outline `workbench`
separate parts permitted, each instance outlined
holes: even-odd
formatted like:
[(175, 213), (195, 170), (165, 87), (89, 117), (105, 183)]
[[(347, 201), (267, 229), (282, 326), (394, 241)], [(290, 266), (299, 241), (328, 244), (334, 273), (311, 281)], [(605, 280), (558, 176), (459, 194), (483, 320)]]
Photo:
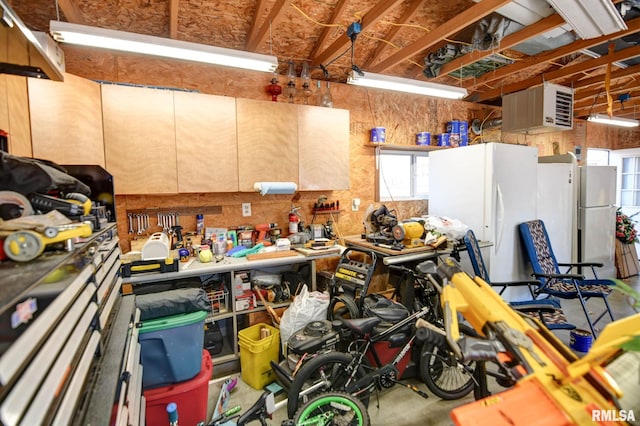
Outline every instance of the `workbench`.
[[(263, 314), (266, 309), (262, 306), (251, 306), (247, 308), (236, 303), (236, 297), (241, 296), (242, 280), (255, 271), (279, 273), (297, 266), (310, 265), (310, 291), (315, 289), (316, 260), (322, 258), (340, 256), (339, 252), (330, 252), (314, 251), (309, 257), (292, 250), (277, 256), (259, 256), (254, 260), (250, 260), (245, 257), (235, 258), (226, 256), (220, 261), (201, 263), (195, 257), (186, 262), (180, 262), (178, 272), (137, 274), (123, 279), (122, 289), (124, 294), (132, 293), (137, 294), (169, 290), (168, 286), (181, 281), (178, 287), (184, 284), (184, 278), (194, 280), (198, 284), (216, 275), (224, 287), (223, 291), (217, 293), (215, 301), (217, 307), (206, 320), (207, 324), (216, 324), (220, 329), (223, 339), (221, 352), (212, 356), (215, 367), (214, 375), (219, 376), (237, 371), (239, 367), (239, 349), (237, 343), (237, 332), (248, 326), (258, 313)], [(277, 311), (282, 312), (291, 302), (269, 304)], [(208, 293), (209, 299), (214, 307), (214, 297)], [(295, 289), (290, 289), (293, 294)]]
[[(399, 250), (394, 249), (388, 245), (369, 242), (358, 235), (344, 237), (344, 242), (347, 247), (371, 251), (381, 258), (382, 262), (377, 264), (372, 281), (369, 292), (378, 292), (388, 290), (389, 284), (389, 271), (387, 266), (391, 265), (408, 264), (413, 264), (428, 260), (434, 260), (437, 264), (439, 256), (450, 256), (454, 251), (450, 241), (436, 249), (430, 246), (425, 246), (406, 248)], [(462, 255), (460, 261), (462, 269), (471, 273), (473, 269), (470, 263), (468, 256)], [(482, 251), (493, 245), (491, 242), (483, 241), (479, 241), (479, 245)], [(466, 250), (463, 244), (459, 244), (456, 249), (459, 253), (463, 254)], [(490, 257), (487, 252), (483, 257), (488, 260)], [(486, 262), (487, 269), (491, 266)]]
[(346, 247), (351, 247), (368, 250), (372, 251), (382, 258), (384, 265), (393, 265), (422, 260), (434, 259), (441, 255), (445, 255), (450, 254), (453, 250), (444, 243), (441, 248), (435, 249), (430, 246), (424, 246), (408, 248), (404, 248), (401, 250), (392, 249), (389, 245), (368, 242), (359, 235), (349, 236), (344, 238)]

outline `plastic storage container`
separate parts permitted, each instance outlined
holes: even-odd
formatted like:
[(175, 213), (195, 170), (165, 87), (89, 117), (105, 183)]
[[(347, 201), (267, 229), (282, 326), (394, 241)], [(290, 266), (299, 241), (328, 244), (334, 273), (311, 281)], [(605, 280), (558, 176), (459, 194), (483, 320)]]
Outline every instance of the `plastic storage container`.
[(201, 357), (200, 372), (197, 376), (190, 380), (151, 390), (145, 391), (144, 395), (146, 402), (146, 425), (169, 425), (166, 405), (172, 402), (177, 404), (178, 418), (178, 425), (196, 425), (207, 420), (207, 414), (209, 381), (212, 376), (212, 362), (208, 351), (201, 351)]
[(198, 311), (190, 313), (163, 317), (143, 322), (139, 332), (139, 339), (141, 346), (141, 356), (143, 367), (143, 389), (149, 389), (176, 383), (191, 379), (200, 373), (201, 361), (204, 339), (204, 322), (207, 316), (207, 311)]
[[(241, 377), (245, 382), (255, 389), (260, 390), (275, 380), (275, 375), (270, 366), (270, 361), (279, 362), (280, 338), (278, 329), (267, 324), (260, 323), (238, 331), (240, 353)], [(268, 337), (261, 338), (261, 333), (269, 333)]]

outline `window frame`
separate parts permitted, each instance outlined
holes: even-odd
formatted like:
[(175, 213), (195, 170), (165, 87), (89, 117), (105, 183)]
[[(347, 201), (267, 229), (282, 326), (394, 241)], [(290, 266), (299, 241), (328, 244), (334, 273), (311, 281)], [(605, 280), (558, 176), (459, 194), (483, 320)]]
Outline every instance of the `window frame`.
[[(640, 207), (640, 155), (636, 155), (634, 156), (623, 156), (621, 159), (621, 165), (620, 176), (621, 180), (620, 185), (620, 207), (635, 208)], [(631, 204), (625, 204), (625, 200), (624, 193), (630, 193), (632, 202)], [(632, 170), (625, 170), (625, 162), (628, 160), (633, 163)], [(632, 183), (632, 188), (625, 188), (625, 185), (628, 180)], [(627, 175), (631, 179), (624, 179)]]
[[(428, 200), (428, 179), (427, 182), (427, 193), (418, 192), (418, 179), (425, 176), (422, 174), (418, 174), (418, 169), (417, 158), (429, 158), (429, 151), (419, 150), (400, 150), (386, 149), (380, 151), (376, 157), (376, 201), (380, 202)], [(384, 195), (382, 191), (386, 186), (383, 165), (383, 156), (394, 156), (409, 157), (410, 162), (409, 175), (409, 196), (395, 196), (387, 190)], [(426, 177), (429, 178), (429, 166), (427, 161), (426, 172)]]

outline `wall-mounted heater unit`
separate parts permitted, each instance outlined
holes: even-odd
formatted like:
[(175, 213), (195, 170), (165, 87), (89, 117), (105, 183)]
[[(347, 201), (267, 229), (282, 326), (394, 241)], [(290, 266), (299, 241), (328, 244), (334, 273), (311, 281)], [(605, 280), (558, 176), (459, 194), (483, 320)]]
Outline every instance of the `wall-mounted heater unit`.
[(570, 88), (546, 82), (541, 86), (535, 87), (527, 90), (510, 94), (503, 96), (502, 109), (503, 119), (502, 132), (528, 133), (533, 134), (557, 131), (571, 130), (573, 122), (573, 101), (574, 91)]

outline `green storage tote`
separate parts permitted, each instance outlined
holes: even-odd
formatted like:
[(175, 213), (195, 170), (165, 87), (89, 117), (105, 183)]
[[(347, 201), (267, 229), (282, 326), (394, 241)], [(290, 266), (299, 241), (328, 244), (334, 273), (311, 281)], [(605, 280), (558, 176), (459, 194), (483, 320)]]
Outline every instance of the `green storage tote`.
[(202, 361), (202, 353), (204, 342), (204, 322), (207, 316), (207, 311), (197, 311), (191, 313), (168, 316), (142, 322), (139, 332), (139, 340), (141, 347), (141, 356), (143, 368), (143, 386), (145, 390), (173, 384), (191, 379), (200, 373)]

